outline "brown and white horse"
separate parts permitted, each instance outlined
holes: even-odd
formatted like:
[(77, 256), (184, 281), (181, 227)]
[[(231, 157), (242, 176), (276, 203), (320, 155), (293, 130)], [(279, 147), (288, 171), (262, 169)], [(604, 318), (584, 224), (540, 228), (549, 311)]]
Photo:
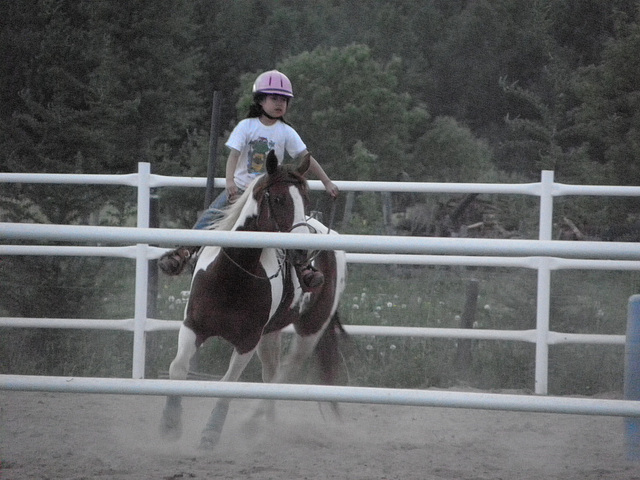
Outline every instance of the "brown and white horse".
[[(186, 379), (190, 361), (198, 349), (209, 337), (218, 336), (228, 341), (235, 347), (226, 373), (220, 381), (237, 381), (256, 351), (262, 361), (262, 381), (280, 383), (294, 380), (308, 357), (317, 350), (323, 383), (332, 383), (339, 362), (338, 339), (343, 331), (337, 315), (338, 303), (346, 282), (346, 259), (343, 251), (321, 251), (314, 254), (313, 265), (324, 274), (324, 284), (310, 292), (303, 292), (294, 270), (296, 263), (308, 260), (306, 251), (286, 251), (276, 248), (241, 248), (208, 246), (201, 251), (193, 276), (190, 297), (179, 333), (177, 354), (170, 367), (170, 379)], [(309, 233), (335, 233), (316, 220), (306, 217), (308, 187), (303, 175), (310, 165), (308, 156), (295, 168), (289, 165), (279, 166), (275, 155), (270, 151), (266, 161), (266, 173), (253, 182), (242, 196), (227, 210), (226, 215), (214, 228), (224, 230)], [(219, 441), (229, 405), (229, 399), (219, 399), (202, 434), (201, 448), (212, 448)], [(166, 438), (178, 438), (181, 432), (181, 397), (168, 396), (162, 418), (161, 431)], [(286, 357), (280, 362), (280, 330), (292, 323), (296, 333)]]

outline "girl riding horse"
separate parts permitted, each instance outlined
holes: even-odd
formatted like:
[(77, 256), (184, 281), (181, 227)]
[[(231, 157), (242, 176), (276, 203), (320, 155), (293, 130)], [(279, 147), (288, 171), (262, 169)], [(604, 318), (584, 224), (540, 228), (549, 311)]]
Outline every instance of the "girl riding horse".
[[(230, 203), (234, 202), (254, 179), (265, 172), (264, 166), (267, 152), (274, 150), (280, 164), (286, 151), (292, 158), (303, 158), (308, 154), (307, 147), (298, 134), (284, 119), (290, 100), (294, 97), (292, 85), (287, 76), (275, 69), (259, 75), (253, 85), (253, 101), (246, 119), (242, 120), (233, 130), (226, 144), (230, 151), (226, 166), (226, 188), (213, 202), (197, 221), (194, 229), (209, 229), (221, 216), (221, 209)], [(175, 275), (181, 273), (191, 257), (198, 251), (199, 247), (181, 247), (166, 254), (160, 259), (159, 266), (166, 274)], [(309, 265), (301, 266), (297, 271), (303, 289), (310, 290), (320, 286), (323, 281), (323, 274)], [(316, 160), (310, 155), (309, 170), (321, 180), (330, 196), (335, 199), (340, 192)]]

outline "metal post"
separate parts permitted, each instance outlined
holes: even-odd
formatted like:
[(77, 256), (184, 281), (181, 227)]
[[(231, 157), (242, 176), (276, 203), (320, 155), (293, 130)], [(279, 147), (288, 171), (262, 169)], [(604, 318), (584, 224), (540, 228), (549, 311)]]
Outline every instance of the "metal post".
[(548, 342), (550, 318), (550, 260), (546, 257), (542, 257), (538, 269), (537, 300), (536, 333), (535, 376), (535, 394), (546, 395), (548, 392), (548, 361), (549, 347)]
[(546, 171), (542, 171), (541, 178), (540, 207), (539, 232), (539, 240), (552, 240), (553, 210), (553, 195), (554, 171)]
[[(625, 400), (631, 400), (640, 401), (640, 295), (634, 295), (630, 297), (628, 304), (628, 316), (625, 352), (624, 391), (624, 396)], [(640, 461), (640, 418), (634, 417), (625, 417), (625, 439), (627, 454), (627, 458), (630, 460)]]
[[(550, 320), (550, 298), (551, 286), (550, 263), (548, 257), (540, 258), (540, 263), (538, 268), (537, 303), (536, 330), (536, 351), (535, 374), (535, 393), (544, 395), (548, 394), (548, 359), (549, 351), (548, 340)], [(541, 180), (539, 230), (539, 240), (551, 240), (552, 236), (553, 202), (553, 195), (554, 171), (542, 171)]]
[[(147, 305), (147, 316), (153, 318), (157, 317), (158, 282), (158, 259), (154, 259), (149, 261), (148, 270), (148, 282)], [(149, 228), (160, 228), (159, 215), (159, 196), (156, 194), (152, 194), (150, 198), (150, 215)]]
[[(134, 323), (132, 378), (137, 379), (144, 378), (146, 346), (146, 333), (148, 282), (148, 244), (137, 244), (136, 255), (135, 294)], [(138, 166), (137, 224), (137, 228), (148, 228), (150, 216), (150, 164), (140, 162)]]
[(217, 150), (218, 140), (220, 129), (221, 101), (221, 92), (215, 90), (213, 97), (210, 131), (209, 152), (209, 157), (207, 173), (207, 185), (205, 194), (204, 207), (205, 211), (208, 208), (214, 199), (214, 181), (217, 168)]
[[(479, 281), (476, 279), (470, 279), (467, 283), (465, 304), (463, 313), (459, 327), (465, 329), (472, 329), (475, 322), (479, 289)], [(460, 339), (458, 342), (455, 365), (461, 370), (468, 370), (472, 362), (472, 352), (471, 354), (472, 341), (467, 339)]]

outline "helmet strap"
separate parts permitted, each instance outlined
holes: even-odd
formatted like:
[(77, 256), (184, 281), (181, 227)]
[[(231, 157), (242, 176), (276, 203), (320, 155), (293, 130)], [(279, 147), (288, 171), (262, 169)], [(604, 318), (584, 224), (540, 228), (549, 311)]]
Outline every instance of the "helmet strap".
[(280, 120), (282, 119), (281, 115), (280, 117), (275, 117), (268, 114), (262, 108), (262, 115), (263, 115), (268, 118), (272, 120)]

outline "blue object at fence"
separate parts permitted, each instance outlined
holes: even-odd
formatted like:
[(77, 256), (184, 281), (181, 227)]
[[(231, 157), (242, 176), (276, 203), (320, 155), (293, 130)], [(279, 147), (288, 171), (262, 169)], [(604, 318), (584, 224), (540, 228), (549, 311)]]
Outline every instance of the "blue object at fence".
[[(640, 295), (634, 295), (629, 298), (625, 356), (624, 389), (624, 399), (629, 400), (640, 401)], [(640, 460), (640, 418), (628, 417), (625, 420), (625, 435), (628, 459), (633, 460)]]

